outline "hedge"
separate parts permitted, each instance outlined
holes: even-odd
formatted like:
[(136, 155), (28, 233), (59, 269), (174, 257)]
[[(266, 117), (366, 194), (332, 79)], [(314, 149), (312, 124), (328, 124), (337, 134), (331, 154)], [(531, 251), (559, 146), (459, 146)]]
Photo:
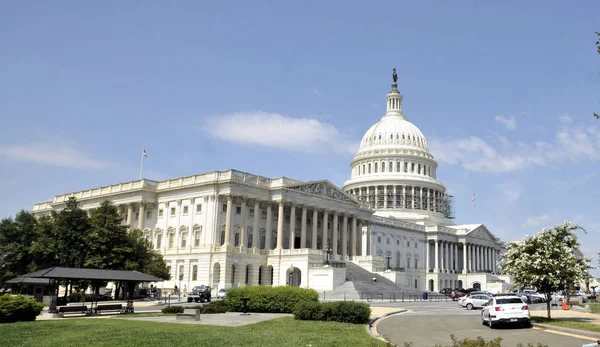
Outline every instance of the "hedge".
[(20, 294), (15, 296), (8, 294), (0, 296), (0, 323), (8, 323), (22, 321), (34, 321), (44, 307), (44, 303), (40, 303), (33, 299), (29, 299)]
[(315, 290), (296, 287), (282, 286), (277, 287), (261, 286), (248, 286), (229, 289), (224, 300), (232, 311), (242, 312), (243, 308), (243, 303), (241, 298), (249, 298), (247, 305), (248, 312), (275, 313), (291, 313), (298, 302), (318, 302), (318, 294)]
[(201, 308), (202, 308), (201, 313), (205, 314), (225, 313), (230, 311), (230, 308), (227, 302), (223, 300), (218, 300), (220, 301), (212, 301), (211, 303), (203, 305)]
[(367, 304), (350, 301), (338, 301), (336, 302), (317, 303), (311, 302), (304, 302), (297, 304), (294, 308), (293, 312), (295, 319), (302, 320), (317, 320), (332, 321), (359, 324), (366, 324), (370, 320), (371, 310)]
[(164, 308), (160, 311), (164, 314), (170, 314), (183, 313), (184, 309), (184, 307), (180, 306), (169, 306)]

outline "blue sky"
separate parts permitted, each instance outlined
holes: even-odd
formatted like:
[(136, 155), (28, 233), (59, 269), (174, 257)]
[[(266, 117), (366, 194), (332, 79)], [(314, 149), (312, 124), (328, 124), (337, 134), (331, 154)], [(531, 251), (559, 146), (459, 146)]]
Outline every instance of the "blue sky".
[(595, 31), (600, 30), (598, 1), (579, 1), (576, 6), (554, 1), (456, 2), (365, 2), (331, 1), (273, 2), (130, 1), (78, 2), (2, 2), (0, 11), (0, 217), (5, 217), (59, 194), (138, 179), (142, 144), (148, 153), (143, 176), (157, 180), (231, 168), (271, 177), (286, 176), (302, 180), (327, 179), (340, 186), (350, 175), (349, 163), (364, 132), (383, 115), (393, 67), (397, 68), (405, 115), (423, 131), (439, 164), (438, 175), (455, 197), (457, 223), (472, 223), (475, 218), (470, 196), (476, 192), (476, 219), (507, 242), (566, 220), (578, 221), (588, 232), (581, 235), (584, 253), (593, 257), (600, 248), (599, 196), (600, 122), (591, 116), (600, 110), (600, 57), (595, 51)]

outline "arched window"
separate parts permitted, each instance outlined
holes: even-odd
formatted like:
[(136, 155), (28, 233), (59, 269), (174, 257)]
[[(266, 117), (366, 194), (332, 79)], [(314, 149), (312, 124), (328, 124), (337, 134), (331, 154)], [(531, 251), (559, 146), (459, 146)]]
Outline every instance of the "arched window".
[(200, 241), (202, 234), (202, 226), (195, 226), (193, 230), (194, 234), (194, 247), (199, 247), (200, 245)]
[(390, 161), (389, 164), (388, 168), (389, 172), (392, 172), (393, 170), (393, 162)]
[(396, 171), (399, 172), (401, 171), (401, 162), (399, 161), (397, 162)]
[(376, 161), (374, 164), (374, 172), (377, 173), (378, 171), (378, 164)]
[(421, 164), (418, 164), (418, 166), (417, 173), (420, 174), (421, 174)]
[(371, 173), (371, 163), (369, 163), (368, 166), (368, 173)]
[(381, 171), (384, 172), (385, 172), (385, 162), (380, 163), (382, 164), (381, 167)]
[(363, 164), (362, 171), (364, 175), (365, 173), (365, 164)]
[(162, 233), (156, 235), (156, 248), (159, 249), (161, 248), (162, 242)]

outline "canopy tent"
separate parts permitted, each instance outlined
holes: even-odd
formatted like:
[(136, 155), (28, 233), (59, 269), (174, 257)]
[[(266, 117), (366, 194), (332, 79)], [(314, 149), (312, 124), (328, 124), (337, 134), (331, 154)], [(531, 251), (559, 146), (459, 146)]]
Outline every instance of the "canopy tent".
[(60, 267), (52, 267), (23, 275), (17, 278), (42, 279), (47, 279), (54, 288), (52, 300), (49, 308), (49, 312), (56, 312), (56, 305), (58, 294), (58, 284), (64, 280), (78, 280), (101, 281), (143, 282), (160, 282), (164, 280), (136, 271), (115, 270), (101, 269), (76, 268)]

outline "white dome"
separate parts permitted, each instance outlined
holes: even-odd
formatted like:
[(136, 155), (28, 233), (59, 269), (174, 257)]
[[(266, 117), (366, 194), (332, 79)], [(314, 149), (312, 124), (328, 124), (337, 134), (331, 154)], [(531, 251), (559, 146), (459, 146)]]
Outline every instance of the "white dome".
[(387, 114), (377, 123), (372, 126), (364, 135), (359, 148), (359, 152), (368, 151), (379, 148), (400, 147), (417, 147), (418, 149), (428, 151), (427, 141), (422, 132), (414, 125), (406, 120), (404, 116), (392, 114)]

